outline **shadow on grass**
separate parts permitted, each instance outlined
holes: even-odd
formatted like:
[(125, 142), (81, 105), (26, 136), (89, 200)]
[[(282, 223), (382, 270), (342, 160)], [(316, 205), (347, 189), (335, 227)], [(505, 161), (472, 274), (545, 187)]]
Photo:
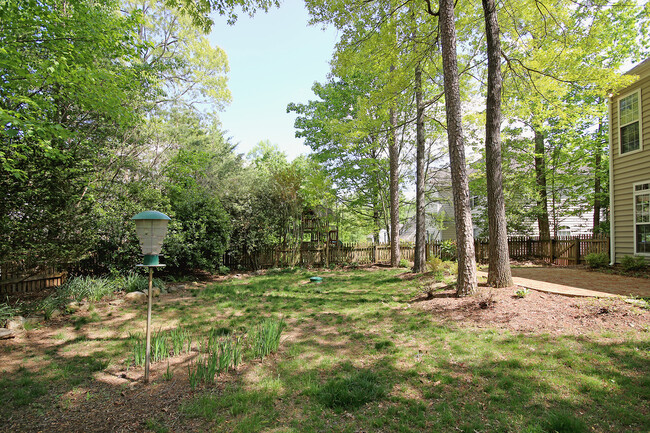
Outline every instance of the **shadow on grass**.
[[(156, 388), (157, 403), (171, 411), (142, 412), (146, 387), (129, 392), (117, 385), (101, 384), (101, 391), (125, 406), (101, 405), (95, 407), (82, 401), (70, 403), (75, 411), (101, 411), (106, 425), (71, 425), (66, 410), (52, 410), (36, 424), (43, 431), (105, 431), (152, 417), (151, 425), (176, 431), (192, 428), (229, 432), (405, 431), (430, 432), (526, 432), (649, 431), (650, 378), (647, 373), (649, 341), (640, 339), (617, 342), (589, 337), (553, 337), (546, 335), (514, 335), (498, 330), (468, 330), (452, 323), (440, 324), (427, 312), (391, 307), (392, 298), (408, 299), (415, 288), (401, 286), (388, 271), (375, 274), (359, 271), (347, 276), (331, 275), (331, 285), (321, 284), (322, 294), (301, 287), (302, 274), (288, 274), (210, 286), (197, 294), (192, 307), (168, 312), (177, 320), (192, 321), (197, 331), (207, 327), (222, 326), (232, 330), (251, 327), (262, 316), (295, 314), (286, 331), (293, 337), (283, 341), (280, 353), (261, 362), (249, 362), (237, 373), (221, 379), (217, 385), (192, 394), (185, 383), (162, 383)], [(94, 374), (112, 357), (125, 351), (125, 340), (106, 339), (114, 347), (85, 356), (61, 356), (70, 341), (47, 353), (50, 364), (37, 372), (25, 369), (1, 379), (0, 390), (6, 397), (2, 415), (8, 429), (25, 408), (35, 417), (50, 404), (57, 404), (57, 397), (78, 387), (92, 387)], [(232, 316), (215, 317), (224, 310), (233, 311)], [(25, 395), (11, 394), (15, 388), (23, 390)], [(179, 410), (179, 395), (186, 399)], [(193, 421), (207, 423), (200, 428)]]

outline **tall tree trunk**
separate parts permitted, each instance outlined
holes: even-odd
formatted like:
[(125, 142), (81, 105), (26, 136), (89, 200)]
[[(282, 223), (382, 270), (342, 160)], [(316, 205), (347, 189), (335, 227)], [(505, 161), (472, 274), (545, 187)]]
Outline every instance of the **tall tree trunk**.
[[(391, 267), (398, 267), (400, 259), (399, 240), (399, 151), (397, 140), (397, 115), (395, 107), (397, 102), (393, 101), (389, 115), (390, 127), (388, 139), (389, 149), (389, 184), (390, 206), (390, 228), (389, 232), (391, 255)], [(395, 70), (395, 66), (391, 66), (391, 73)]]
[(461, 297), (473, 294), (477, 291), (476, 268), (469, 194), (468, 179), (466, 168), (461, 112), (461, 105), (457, 62), (455, 25), (453, 0), (441, 0), (439, 8), (440, 38), (442, 46), (443, 69), (447, 127), (455, 221), (456, 227), (458, 258), (457, 296)]
[(502, 186), (502, 170), (500, 132), (501, 118), (501, 102), (502, 80), (500, 64), (500, 42), (498, 18), (494, 0), (483, 0), (487, 39), (488, 69), (488, 84), (486, 110), (486, 169), (489, 236), (489, 261), (488, 284), (493, 287), (508, 287), (513, 285), (509, 259), (505, 205)]
[(419, 62), (415, 69), (415, 90), (417, 115), (416, 120), (416, 200), (416, 232), (414, 258), (414, 266), (413, 271), (418, 273), (425, 271), (426, 257), (425, 247), (426, 243), (425, 200), (425, 172), (424, 168), (425, 160), (424, 115), (424, 107), (422, 103), (422, 81), (421, 66)]
[(602, 160), (602, 148), (600, 145), (600, 140), (602, 132), (602, 119), (599, 123), (599, 127), (596, 139), (599, 145), (595, 150), (594, 161), (594, 196), (593, 219), (593, 228), (592, 232), (595, 234), (599, 230), (601, 207), (600, 197), (601, 193), (601, 184), (600, 175)]
[(537, 197), (537, 214), (539, 233), (541, 239), (550, 239), (550, 233), (548, 207), (547, 181), (546, 174), (544, 135), (536, 129), (534, 130), (535, 150), (535, 158), (534, 158), (536, 177)]

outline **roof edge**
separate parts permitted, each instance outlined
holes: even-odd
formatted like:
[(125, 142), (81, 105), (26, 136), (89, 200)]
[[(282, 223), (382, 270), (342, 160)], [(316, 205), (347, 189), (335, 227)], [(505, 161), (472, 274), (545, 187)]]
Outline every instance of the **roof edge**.
[(648, 58), (625, 73), (624, 75), (643, 75), (645, 72), (650, 71), (650, 58)]

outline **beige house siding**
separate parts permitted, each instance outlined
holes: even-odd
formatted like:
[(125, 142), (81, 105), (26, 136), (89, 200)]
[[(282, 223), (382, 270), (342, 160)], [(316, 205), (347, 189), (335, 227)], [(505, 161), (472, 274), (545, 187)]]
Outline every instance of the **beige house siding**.
[[(615, 96), (611, 98), (610, 107), (611, 140), (610, 144), (611, 166), (611, 209), (613, 220), (613, 234), (612, 247), (615, 262), (619, 262), (624, 255), (634, 255), (634, 230), (633, 187), (634, 183), (650, 182), (650, 68), (645, 68), (645, 71), (638, 71), (644, 76), (632, 85), (622, 90)], [(618, 105), (620, 99), (639, 89), (641, 90), (641, 150), (620, 155)], [(650, 255), (646, 258), (650, 263)]]

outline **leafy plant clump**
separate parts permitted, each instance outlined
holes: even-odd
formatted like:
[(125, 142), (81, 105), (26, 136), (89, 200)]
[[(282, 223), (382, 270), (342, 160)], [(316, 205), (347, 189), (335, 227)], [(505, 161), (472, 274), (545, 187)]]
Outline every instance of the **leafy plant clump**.
[[(128, 293), (136, 291), (143, 291), (148, 290), (148, 278), (147, 276), (135, 273), (129, 273), (125, 276), (117, 279), (117, 284), (122, 286), (124, 291)], [(157, 278), (153, 278), (152, 283), (153, 287), (157, 287), (163, 290), (167, 287), (161, 279)]]
[(69, 302), (74, 301), (78, 302), (85, 301), (96, 302), (120, 289), (120, 280), (101, 277), (82, 276), (72, 278), (58, 288), (56, 292), (41, 302), (40, 308), (44, 313), (46, 317), (50, 317), (53, 311), (57, 309), (63, 309)]
[(4, 327), (6, 325), (7, 321), (11, 320), (14, 316), (18, 315), (19, 311), (18, 309), (9, 305), (5, 303), (0, 303), (0, 327)]
[(602, 252), (604, 253), (590, 253), (585, 256), (585, 260), (588, 266), (593, 269), (605, 267), (609, 264), (609, 254)]
[(442, 259), (436, 256), (432, 255), (431, 255), (427, 261), (427, 265), (429, 269), (429, 270), (433, 272), (444, 271), (444, 263)]
[(524, 287), (521, 288), (515, 291), (515, 296), (518, 298), (525, 298), (529, 293), (530, 292), (528, 288)]
[(646, 267), (646, 263), (643, 256), (629, 256), (625, 255), (621, 260), (621, 265), (625, 271), (637, 271), (642, 270)]
[(345, 377), (338, 377), (330, 380), (316, 389), (314, 393), (317, 400), (323, 405), (330, 408), (349, 409), (355, 409), (369, 402), (383, 398), (386, 394), (386, 388), (382, 383), (379, 376), (374, 372), (367, 370), (362, 370)]
[[(169, 357), (191, 352), (192, 336), (188, 331), (181, 328), (176, 328), (168, 331), (158, 331), (152, 334), (151, 339), (151, 361), (155, 362), (165, 360)], [(135, 334), (130, 336), (132, 343), (132, 359), (135, 366), (141, 366), (145, 364), (146, 358), (146, 337), (140, 334)]]
[(253, 353), (253, 357), (262, 359), (272, 353), (278, 350), (281, 334), (286, 324), (283, 319), (278, 320), (272, 319), (267, 319), (259, 325), (255, 331), (249, 336), (251, 348)]
[(407, 259), (401, 258), (399, 262), (399, 267), (402, 268), (408, 268), (410, 267), (410, 263)]
[[(286, 325), (283, 319), (267, 319), (245, 337), (241, 336), (233, 336), (230, 329), (222, 327), (211, 330), (203, 347), (205, 354), (200, 357), (188, 366), (188, 376), (191, 388), (194, 389), (201, 384), (206, 385), (214, 383), (216, 376), (231, 369), (236, 369), (242, 362), (245, 352), (250, 356), (261, 359), (278, 350), (281, 333)], [(201, 345), (198, 350), (201, 352)]]
[(456, 241), (450, 240), (446, 240), (442, 242), (441, 248), (441, 258), (444, 260), (457, 260), (457, 246)]

